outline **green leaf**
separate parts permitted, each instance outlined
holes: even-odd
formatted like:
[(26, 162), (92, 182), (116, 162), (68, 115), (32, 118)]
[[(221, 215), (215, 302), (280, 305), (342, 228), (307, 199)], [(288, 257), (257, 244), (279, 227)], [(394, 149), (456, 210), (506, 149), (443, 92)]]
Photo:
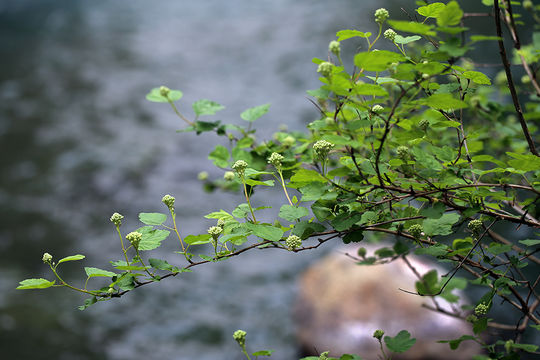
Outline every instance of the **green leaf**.
[(86, 257), (83, 255), (78, 254), (76, 255), (65, 257), (63, 258), (58, 261), (58, 264), (69, 261), (76, 261), (84, 259)]
[(446, 340), (436, 341), (439, 343), (448, 343), (450, 347), (451, 350), (456, 350), (463, 341), (470, 340), (476, 340), (476, 337), (469, 335), (464, 335), (460, 337), (460, 338), (452, 340)]
[(233, 216), (227, 212), (221, 209), (220, 211), (210, 213), (204, 216), (205, 218), (212, 219), (222, 219), (225, 221), (234, 219), (233, 218)]
[(438, 219), (425, 219), (423, 222), (423, 226), (424, 232), (429, 236), (442, 235), (448, 235), (452, 233), (452, 225), (459, 221), (460, 215), (456, 213), (447, 213), (443, 215)]
[(462, 74), (462, 76), (478, 84), (489, 85), (491, 85), (491, 82), (489, 78), (484, 74), (480, 72), (476, 71), (467, 71)]
[(431, 270), (423, 275), (421, 280), (420, 280), (415, 283), (417, 291), (420, 295), (431, 295), (436, 293), (439, 291), (438, 282), (438, 277), (437, 270)]
[(246, 223), (245, 225), (247, 229), (253, 231), (253, 234), (263, 239), (273, 241), (278, 241), (282, 238), (284, 231), (279, 228), (275, 227), (271, 225), (259, 224)]
[(261, 351), (257, 351), (252, 354), (254, 356), (271, 356), (271, 354), (275, 351), (273, 350), (259, 350)]
[(313, 170), (309, 170), (307, 169), (301, 168), (290, 178), (291, 182), (300, 183), (321, 182), (326, 182), (327, 180), (317, 172)]
[(334, 218), (331, 222), (331, 223), (335, 230), (340, 231), (346, 230), (350, 228), (356, 223), (362, 219), (362, 213), (350, 213), (346, 212), (340, 214)]
[(437, 2), (428, 5), (419, 7), (416, 11), (421, 15), (427, 18), (431, 17), (436, 18), (439, 14), (446, 6), (444, 3)]
[(449, 26), (454, 26), (459, 24), (463, 15), (463, 11), (461, 9), (459, 5), (456, 1), (450, 1), (445, 7), (440, 10), (437, 16), (437, 24), (442, 27)]
[(488, 318), (484, 317), (483, 317), (474, 322), (473, 327), (473, 332), (475, 335), (479, 334), (487, 329)]
[(49, 281), (45, 279), (41, 278), (35, 279), (26, 279), (18, 283), (21, 284), (15, 289), (44, 289), (53, 286), (55, 283), (55, 281)]
[(418, 100), (417, 102), (422, 105), (426, 105), (439, 110), (448, 110), (459, 109), (468, 107), (467, 103), (461, 100), (455, 98), (450, 94), (444, 93), (440, 93), (442, 94), (437, 93), (426, 98)]
[(507, 252), (512, 250), (512, 245), (505, 244), (491, 243), (487, 250), (488, 251), (493, 254), (496, 255)]
[(511, 348), (523, 350), (527, 352), (534, 353), (538, 349), (538, 345), (530, 344), (514, 343)]
[(362, 360), (361, 356), (349, 354), (344, 354), (338, 359), (341, 360)]
[(162, 241), (169, 236), (170, 232), (165, 230), (155, 230), (150, 226), (143, 226), (135, 231), (142, 233), (142, 238), (139, 244), (138, 249), (143, 251), (152, 250), (160, 246)]
[(139, 220), (143, 223), (147, 225), (159, 225), (163, 224), (166, 220), (167, 219), (167, 215), (162, 213), (139, 213)]
[(160, 270), (175, 272), (179, 272), (178, 268), (173, 266), (166, 261), (161, 259), (149, 258), (148, 260), (150, 265), (154, 268)]
[(301, 221), (294, 225), (294, 227), (291, 233), (298, 236), (302, 239), (306, 239), (307, 238), (314, 233), (316, 233), (321, 232), (325, 230), (324, 226), (318, 223), (315, 223), (304, 220), (305, 221)]
[(158, 87), (159, 88), (154, 88), (146, 95), (146, 99), (152, 102), (166, 103), (167, 102), (172, 101), (176, 101), (182, 98), (183, 94), (181, 91), (177, 90), (170, 90), (168, 96), (168, 98), (161, 95), (160, 92), (160, 88)]
[(395, 43), (400, 44), (407, 44), (421, 39), (421, 37), (417, 35), (404, 37), (400, 35), (396, 35), (394, 41)]
[(411, 334), (405, 330), (401, 330), (395, 337), (385, 336), (384, 341), (389, 350), (393, 352), (400, 353), (404, 352), (411, 348), (415, 343), (417, 339), (409, 337)]
[(305, 216), (309, 215), (309, 211), (307, 208), (288, 205), (282, 205), (279, 212), (279, 217), (286, 220), (290, 222), (293, 222)]
[(93, 297), (86, 299), (85, 298), (84, 305), (79, 306), (78, 309), (82, 311), (89, 307), (90, 306), (98, 302), (96, 296), (93, 296)]
[(196, 101), (192, 106), (194, 111), (197, 116), (206, 115), (212, 115), (221, 110), (225, 108), (224, 106), (217, 103), (213, 101), (205, 99), (203, 99)]
[(354, 92), (359, 95), (380, 96), (386, 96), (389, 94), (388, 93), (384, 88), (379, 85), (372, 84), (360, 83), (354, 87)]
[(265, 104), (259, 106), (253, 107), (246, 110), (240, 115), (243, 120), (247, 121), (252, 122), (256, 120), (268, 112), (270, 105), (271, 104)]
[(539, 244), (540, 244), (540, 239), (529, 239), (525, 240), (521, 240), (518, 242), (527, 246), (535, 246)]
[(111, 277), (117, 275), (116, 273), (109, 271), (93, 267), (85, 267), (85, 271), (88, 277)]
[(369, 31), (365, 33), (357, 30), (341, 30), (336, 33), (337, 38), (338, 36), (338, 41), (342, 41), (350, 38), (357, 37), (368, 38), (372, 35)]
[(447, 254), (448, 247), (446, 245), (438, 243), (438, 244), (423, 248), (419, 248), (415, 250), (415, 254), (418, 255), (430, 255), (436, 257), (443, 256)]
[(363, 240), (364, 239), (363, 230), (356, 230), (348, 233), (344, 236), (342, 240), (344, 244), (355, 243), (357, 243)]
[(225, 146), (221, 145), (216, 145), (213, 151), (208, 155), (208, 159), (213, 161), (214, 165), (221, 168), (225, 168), (229, 165), (228, 161), (230, 156), (230, 154), (228, 150)]
[(210, 242), (211, 236), (210, 234), (201, 234), (199, 235), (189, 235), (184, 238), (184, 240), (187, 244), (192, 245), (198, 245), (205, 244)]
[(399, 20), (389, 20), (388, 23), (394, 30), (412, 33), (423, 35), (431, 36), (435, 36), (436, 32), (432, 30), (433, 26), (432, 25), (424, 24), (416, 22), (403, 21)]
[(506, 152), (506, 154), (515, 159), (508, 160), (509, 165), (518, 170), (527, 171), (534, 171), (540, 169), (540, 157), (530, 154), (519, 154), (511, 152)]
[(438, 202), (433, 205), (433, 206), (421, 209), (419, 213), (419, 214), (428, 218), (437, 219), (438, 219), (444, 214), (446, 207), (443, 203), (439, 202)]
[(354, 61), (355, 65), (359, 68), (368, 71), (383, 71), (387, 69), (390, 64), (399, 62), (405, 60), (405, 57), (400, 53), (383, 50), (377, 50), (379, 51), (364, 52), (360, 53), (355, 56)]

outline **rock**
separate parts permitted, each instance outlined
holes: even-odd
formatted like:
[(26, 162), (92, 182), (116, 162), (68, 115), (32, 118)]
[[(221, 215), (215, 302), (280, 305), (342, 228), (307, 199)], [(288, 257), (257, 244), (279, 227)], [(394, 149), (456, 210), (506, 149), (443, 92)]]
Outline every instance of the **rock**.
[[(302, 274), (300, 281), (299, 295), (295, 306), (294, 315), (297, 328), (297, 337), (305, 355), (317, 355), (321, 352), (329, 350), (331, 356), (339, 356), (345, 353), (361, 355), (363, 359), (375, 359), (381, 356), (378, 342), (372, 335), (376, 329), (384, 330), (386, 335), (395, 336), (400, 330), (407, 330), (418, 341), (408, 352), (393, 355), (393, 359), (468, 359), (480, 352), (480, 347), (472, 341), (464, 341), (457, 350), (452, 351), (447, 344), (436, 343), (437, 340), (448, 340), (457, 338), (464, 334), (472, 334), (471, 325), (461, 320), (422, 307), (423, 303), (434, 305), (431, 298), (408, 294), (398, 289), (415, 290), (416, 276), (403, 260), (399, 259), (385, 265), (356, 265), (355, 261), (343, 254), (335, 253), (319, 261)], [(409, 254), (407, 258), (420, 274), (424, 274), (434, 267)], [(438, 297), (437, 302), (446, 309), (450, 310), (450, 305)]]

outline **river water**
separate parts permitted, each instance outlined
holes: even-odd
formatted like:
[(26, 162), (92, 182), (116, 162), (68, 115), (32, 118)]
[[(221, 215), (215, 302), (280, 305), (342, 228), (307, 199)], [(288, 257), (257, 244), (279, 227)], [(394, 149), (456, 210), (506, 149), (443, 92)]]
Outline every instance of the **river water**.
[[(214, 144), (224, 141), (214, 135), (178, 134), (174, 131), (185, 126), (166, 105), (147, 102), (144, 98), (149, 89), (163, 84), (185, 92), (178, 106), (191, 116), (190, 103), (205, 97), (227, 106), (215, 119), (239, 124), (239, 114), (246, 108), (270, 102), (272, 110), (257, 122), (259, 138), (268, 137), (283, 124), (294, 130), (317, 118), (317, 109), (306, 99), (305, 90), (319, 87), (312, 57), (326, 57), (328, 42), (335, 39), (335, 31), (346, 28), (377, 31), (371, 19), (374, 9), (385, 5), (396, 13), (403, 2), (341, 0), (337, 1), (292, 0), (252, 1), (247, 0), (161, 1), (4, 0), (0, 4), (0, 150), (0, 243), (2, 276), (0, 280), (0, 346), (6, 359), (241, 359), (231, 334), (239, 327), (247, 331), (250, 350), (265, 348), (277, 350), (274, 359), (295, 359), (294, 325), (289, 314), (295, 295), (295, 276), (331, 248), (294, 255), (272, 250), (256, 251), (233, 260), (196, 268), (196, 272), (147, 287), (116, 301), (96, 305), (81, 313), (76, 308), (84, 299), (63, 289), (23, 292), (13, 290), (22, 278), (50, 276), (41, 262), (42, 252), (50, 252), (56, 259), (79, 252), (87, 256), (83, 263), (65, 264), (65, 276), (70, 279), (83, 279), (82, 265), (107, 268), (107, 261), (118, 259), (121, 251), (108, 217), (117, 210), (126, 216), (124, 229), (138, 227), (137, 212), (165, 210), (159, 200), (166, 192), (176, 196), (179, 222), (183, 235), (203, 233), (212, 223), (202, 216), (219, 208), (230, 210), (242, 200), (240, 194), (205, 193), (196, 174), (206, 169), (212, 178), (223, 175), (206, 159)], [(172, 239), (156, 254), (178, 263)], [(280, 206), (279, 195), (269, 192), (255, 200)]]

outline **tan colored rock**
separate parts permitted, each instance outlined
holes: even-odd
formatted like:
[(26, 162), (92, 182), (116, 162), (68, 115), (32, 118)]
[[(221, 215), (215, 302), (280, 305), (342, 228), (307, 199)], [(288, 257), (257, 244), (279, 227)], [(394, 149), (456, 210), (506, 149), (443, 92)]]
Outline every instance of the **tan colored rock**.
[[(423, 308), (422, 303), (433, 305), (431, 298), (408, 294), (398, 289), (414, 290), (417, 279), (411, 270), (402, 259), (383, 265), (356, 265), (355, 261), (342, 254), (335, 253), (319, 261), (301, 275), (299, 294), (295, 309), (295, 318), (297, 326), (297, 337), (306, 355), (313, 355), (329, 350), (332, 356), (338, 356), (344, 353), (357, 354), (366, 359), (377, 359), (381, 354), (377, 340), (372, 337), (374, 330), (383, 329), (387, 335), (394, 336), (401, 330), (408, 330), (417, 341), (410, 350), (402, 354), (395, 354), (392, 359), (469, 359), (473, 354), (479, 354), (479, 347), (472, 341), (463, 342), (457, 351), (450, 350), (448, 344), (440, 344), (435, 341), (454, 339), (464, 334), (472, 334), (471, 325), (461, 320)], [(407, 258), (420, 274), (424, 274), (432, 268), (409, 254)], [(449, 310), (449, 305), (441, 299), (437, 299), (439, 304)]]

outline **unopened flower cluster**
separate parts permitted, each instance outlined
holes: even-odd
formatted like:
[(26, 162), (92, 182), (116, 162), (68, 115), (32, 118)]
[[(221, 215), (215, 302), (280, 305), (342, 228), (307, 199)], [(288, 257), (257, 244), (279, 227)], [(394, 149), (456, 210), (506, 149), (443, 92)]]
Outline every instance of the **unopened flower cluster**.
[(481, 220), (474, 219), (476, 220), (471, 220), (468, 224), (468, 228), (475, 236), (479, 236), (482, 233), (483, 229), (483, 225)]
[(164, 196), (163, 195), (162, 201), (168, 208), (172, 210), (174, 208), (175, 198), (172, 196), (168, 194)]
[(335, 145), (325, 140), (319, 140), (313, 145), (313, 149), (318, 158), (324, 159), (327, 156), (329, 152), (334, 146)]
[(275, 152), (274, 151), (268, 159), (268, 163), (272, 164), (273, 165), (278, 169), (281, 167), (281, 161), (283, 161), (284, 157), (281, 155)]
[(331, 41), (329, 45), (329, 51), (337, 56), (340, 54), (340, 43), (337, 41)]
[(238, 330), (234, 332), (233, 337), (236, 342), (242, 347), (244, 347), (245, 346), (246, 332), (242, 330)]
[(379, 113), (383, 111), (384, 109), (384, 107), (380, 105), (377, 104), (373, 106), (371, 110), (372, 110), (373, 113)]
[(383, 34), (385, 38), (393, 42), (394, 42), (395, 38), (397, 34), (393, 29), (387, 29)]
[(375, 20), (377, 23), (381, 24), (388, 19), (389, 15), (388, 11), (384, 8), (380, 8), (376, 10), (374, 14)]
[(419, 224), (413, 224), (415, 225), (411, 225), (408, 230), (409, 234), (413, 236), (415, 239), (419, 239), (421, 237), (423, 230), (422, 226)]
[(373, 333), (373, 337), (379, 340), (381, 340), (385, 333), (383, 330), (377, 330)]
[(482, 303), (481, 303), (477, 305), (474, 311), (476, 315), (486, 315), (489, 309), (489, 308), (486, 304)]
[(168, 96), (170, 92), (170, 89), (168, 87), (164, 86), (160, 86), (159, 91), (161, 96), (165, 97), (169, 97)]
[(295, 235), (290, 235), (286, 240), (286, 244), (289, 249), (295, 249), (301, 246), (302, 244), (301, 238)]
[(137, 249), (142, 238), (142, 233), (138, 232), (130, 232), (130, 233), (126, 235), (126, 239), (131, 243), (133, 247)]
[(124, 217), (124, 216), (116, 212), (110, 217), (110, 221), (116, 226), (119, 227), (121, 224), (121, 222)]
[(322, 62), (318, 67), (317, 72), (324, 76), (324, 77), (328, 77), (332, 74), (332, 70), (334, 66), (332, 63), (328, 62)]
[(420, 128), (424, 131), (425, 131), (429, 128), (430, 122), (429, 124), (429, 120), (425, 119), (422, 119), (418, 124), (419, 128)]
[(398, 157), (403, 159), (408, 157), (409, 153), (409, 148), (406, 146), (405, 146), (401, 145), (403, 146), (398, 146), (396, 150)]
[(234, 180), (235, 176), (235, 174), (231, 171), (226, 171), (223, 176), (225, 180), (230, 181)]
[(44, 253), (42, 259), (43, 262), (49, 264), (47, 263), (51, 263), (52, 259), (52, 255), (51, 255), (48, 253)]
[(245, 170), (248, 166), (248, 164), (246, 161), (242, 160), (238, 160), (233, 164), (232, 169), (235, 170), (238, 175), (242, 177), (244, 174)]
[(208, 230), (208, 234), (210, 234), (215, 241), (223, 231), (222, 227), (218, 226), (211, 226)]

